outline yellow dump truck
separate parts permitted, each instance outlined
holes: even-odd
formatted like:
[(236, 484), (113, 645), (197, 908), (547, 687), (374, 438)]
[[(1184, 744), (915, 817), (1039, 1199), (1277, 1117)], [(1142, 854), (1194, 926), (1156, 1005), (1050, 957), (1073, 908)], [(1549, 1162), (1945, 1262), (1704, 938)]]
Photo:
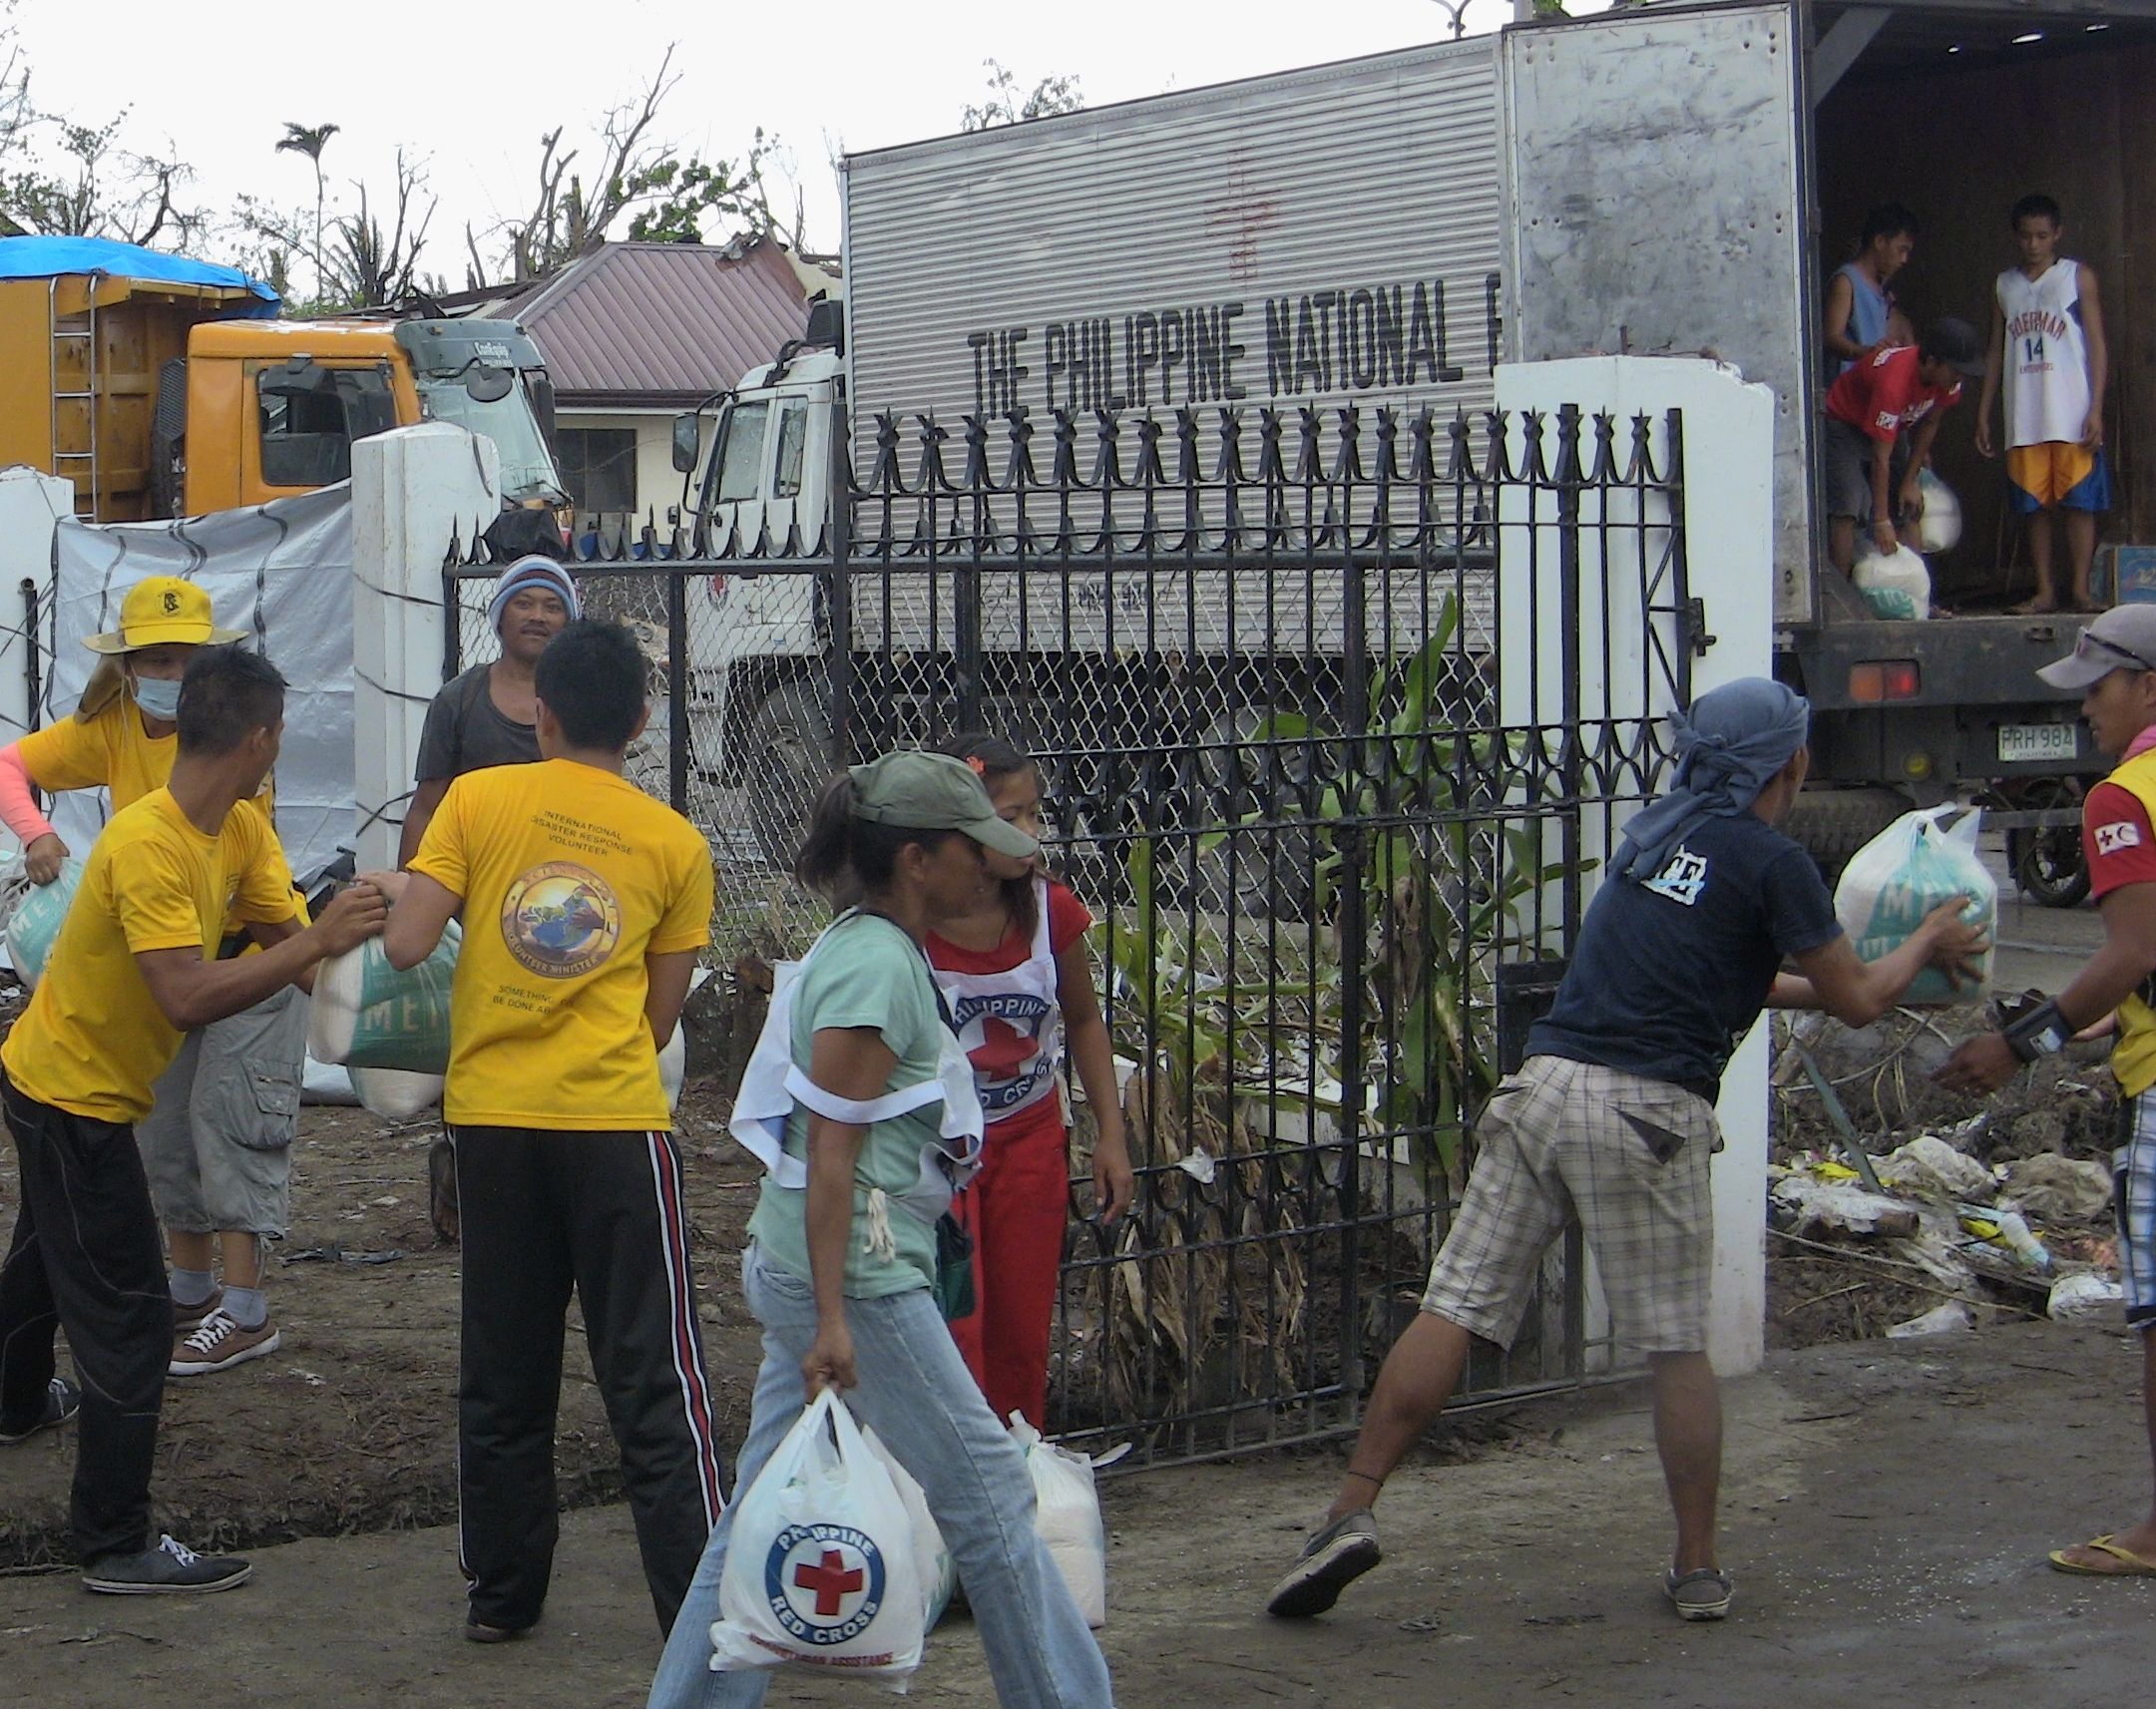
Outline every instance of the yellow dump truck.
[(349, 477), (351, 442), (395, 426), (445, 419), (492, 438), (500, 451), (505, 499), (563, 501), (551, 449), (552, 391), (538, 346), (512, 321), (469, 319), (275, 320), (276, 294), (235, 270), (99, 239), (22, 237), (0, 243), (0, 466), (25, 463), (74, 482), (78, 515), (100, 521), (138, 521), (235, 508), (325, 486)]

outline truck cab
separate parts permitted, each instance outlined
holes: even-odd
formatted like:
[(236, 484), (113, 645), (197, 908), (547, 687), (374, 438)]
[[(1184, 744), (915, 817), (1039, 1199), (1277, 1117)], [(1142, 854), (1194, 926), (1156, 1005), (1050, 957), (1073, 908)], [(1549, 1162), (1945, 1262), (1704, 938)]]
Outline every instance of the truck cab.
[(181, 473), (185, 514), (204, 514), (311, 491), (349, 478), (352, 442), (402, 425), (439, 418), (493, 438), (500, 452), (505, 497), (562, 498), (547, 439), (553, 401), (542, 358), (532, 340), (510, 323), (497, 321), (242, 320), (207, 321), (191, 329), (186, 360), (170, 362), (161, 377), (158, 460)]
[(12, 382), (0, 395), (0, 464), (24, 463), (74, 483), (77, 516), (95, 522), (133, 522), (224, 510), (313, 490), (348, 478), (353, 441), (430, 418), (451, 421), (495, 440), (507, 499), (563, 501), (552, 452), (553, 396), (543, 354), (517, 324), (501, 320), (354, 316), (304, 321), (278, 320), (276, 293), (235, 269), (99, 238), (0, 237), (0, 367)]

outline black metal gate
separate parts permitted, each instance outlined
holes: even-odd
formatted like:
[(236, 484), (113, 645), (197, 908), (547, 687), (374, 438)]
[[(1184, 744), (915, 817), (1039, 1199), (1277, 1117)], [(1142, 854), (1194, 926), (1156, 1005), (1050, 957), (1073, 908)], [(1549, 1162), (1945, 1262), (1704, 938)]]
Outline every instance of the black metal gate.
[[(1093, 938), (1139, 1186), (1134, 1211), (1113, 1229), (1089, 1220), (1089, 1113), (1075, 1110), (1074, 1207), (1054, 1337), (1054, 1422), (1084, 1447), (1131, 1440), (1155, 1464), (1310, 1440), (1352, 1428), (1375, 1364), (1414, 1312), (1466, 1161), (1467, 1123), (1568, 955), (1592, 861), (1617, 810), (1655, 790), (1666, 757), (1656, 714), (1688, 697), (1690, 660), (1707, 642), (1686, 578), (1678, 417), (1618, 421), (1569, 410), (1511, 421), (1346, 411), (986, 424), (880, 423), (866, 475), (833, 471), (846, 497), (810, 538), (770, 538), (767, 511), (737, 509), (687, 532), (587, 541), (577, 570), (589, 609), (637, 622), (654, 661), (654, 716), (634, 768), (710, 836), (720, 878), (712, 962), (721, 972), (803, 952), (825, 915), (784, 870), (813, 792), (836, 763), (987, 727), (1038, 755), (1058, 869), (1101, 922)], [(1471, 1396), (1574, 1383), (1603, 1364), (1576, 1245), (1555, 1253), (1519, 1344), (1471, 1371)], [(486, 656), (484, 562), (451, 555), (449, 672)]]

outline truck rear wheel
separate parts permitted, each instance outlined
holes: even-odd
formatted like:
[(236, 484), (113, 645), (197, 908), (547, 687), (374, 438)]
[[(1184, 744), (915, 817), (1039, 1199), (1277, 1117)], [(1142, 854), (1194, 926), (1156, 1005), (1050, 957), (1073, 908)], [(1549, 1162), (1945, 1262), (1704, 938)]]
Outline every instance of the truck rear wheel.
[(797, 682), (780, 686), (759, 703), (747, 720), (741, 773), (758, 848), (766, 860), (779, 867), (790, 866), (799, 848), (813, 804), (833, 768), (831, 758), (832, 731), (828, 705), (805, 684)]
[(1912, 805), (1894, 790), (1877, 787), (1809, 786), (1802, 790), (1779, 829), (1810, 854), (1831, 887), (1839, 878), (1843, 868), (1852, 857)]
[[(2078, 825), (2008, 829), (2004, 838), (2006, 859), (2015, 884), (2029, 899), (2049, 908), (2070, 908), (2080, 905), (2089, 892), (2090, 879)], [(2070, 779), (2038, 777), (2021, 787), (2012, 797), (2013, 805), (2026, 811), (2073, 805), (2080, 799), (2080, 790)]]

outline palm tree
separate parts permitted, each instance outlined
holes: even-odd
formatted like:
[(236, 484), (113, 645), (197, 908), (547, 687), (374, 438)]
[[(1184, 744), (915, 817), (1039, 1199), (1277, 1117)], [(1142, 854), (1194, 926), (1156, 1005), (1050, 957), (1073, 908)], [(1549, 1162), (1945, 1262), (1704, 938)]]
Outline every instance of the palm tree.
[(276, 152), (290, 151), (306, 155), (313, 167), (317, 188), (314, 251), (313, 256), (317, 277), (317, 296), (326, 296), (328, 289), (324, 266), (323, 241), (325, 190), (320, 157), (328, 141), (341, 128), (333, 123), (310, 127), (284, 121), (285, 136), (273, 146)]

